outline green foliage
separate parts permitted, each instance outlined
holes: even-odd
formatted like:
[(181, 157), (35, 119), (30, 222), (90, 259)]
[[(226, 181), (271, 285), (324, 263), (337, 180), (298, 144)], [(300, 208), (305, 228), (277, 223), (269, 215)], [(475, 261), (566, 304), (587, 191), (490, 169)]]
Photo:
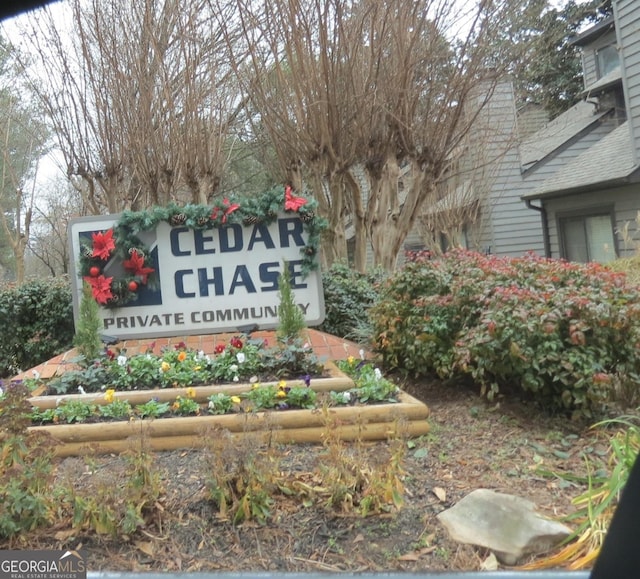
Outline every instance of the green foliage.
[(337, 365), (343, 372), (353, 379), (355, 387), (345, 392), (331, 393), (331, 402), (337, 405), (343, 405), (358, 402), (363, 404), (378, 403), (392, 403), (397, 402), (397, 396), (399, 389), (393, 382), (385, 378), (379, 368), (364, 362), (358, 362), (351, 357), (346, 360), (338, 361)]
[(541, 104), (552, 118), (565, 111), (578, 101), (584, 85), (579, 47), (575, 46), (572, 42), (585, 25), (590, 26), (612, 14), (611, 3), (598, 0), (580, 3), (570, 0), (560, 8), (549, 7), (546, 2), (532, 3), (529, 20), (530, 26), (526, 28), (520, 41), (529, 45), (525, 61), (518, 66), (514, 75), (521, 100)]
[(516, 389), (531, 396), (550, 411), (574, 413), (589, 416), (604, 409), (605, 404), (622, 389), (637, 388), (640, 378), (640, 360), (636, 354), (640, 343), (640, 298), (635, 290), (625, 284), (624, 277), (596, 264), (575, 264), (538, 258), (532, 255), (514, 259), (456, 251), (435, 260), (411, 263), (391, 280), (380, 302), (371, 312), (376, 330), (376, 346), (388, 368), (398, 368), (417, 375), (435, 373), (444, 378), (471, 377), (489, 397)]
[(178, 396), (173, 404), (172, 403), (171, 409), (174, 413), (181, 416), (196, 415), (200, 414), (200, 406), (198, 402), (192, 398), (186, 397)]
[(113, 400), (111, 403), (97, 406), (97, 411), (100, 417), (115, 420), (119, 420), (128, 419), (133, 413), (133, 408), (129, 402), (125, 400)]
[(49, 490), (53, 480), (53, 442), (41, 434), (28, 432), (27, 427), (31, 424), (30, 413), (30, 406), (27, 399), (30, 394), (24, 384), (9, 384), (0, 397), (0, 503), (3, 507), (0, 511), (0, 538), (11, 538), (51, 523), (55, 512), (54, 498)]
[(68, 423), (79, 422), (83, 422), (96, 412), (96, 406), (92, 404), (88, 404), (81, 400), (75, 400), (71, 399), (60, 404), (56, 410), (55, 415), (58, 419)]
[(306, 328), (303, 314), (300, 308), (295, 301), (295, 296), (292, 290), (288, 264), (285, 262), (282, 273), (278, 276), (278, 293), (279, 301), (278, 312), (279, 324), (277, 330), (277, 335), (280, 340), (286, 344), (294, 341), (300, 338), (301, 332)]
[(91, 287), (85, 283), (83, 285), (83, 294), (79, 309), (79, 316), (76, 333), (74, 340), (74, 344), (77, 348), (85, 363), (89, 363), (98, 357), (102, 349), (102, 344), (100, 336), (100, 331), (102, 327), (102, 322), (99, 316), (99, 307), (96, 301), (92, 297)]
[(135, 409), (136, 414), (142, 418), (158, 418), (170, 412), (170, 404), (167, 402), (161, 402), (155, 399), (152, 399), (147, 402), (136, 406)]
[(319, 329), (333, 335), (345, 338), (358, 340), (362, 335), (371, 336), (368, 309), (378, 301), (378, 287), (386, 275), (381, 269), (372, 270), (365, 274), (360, 273), (345, 263), (337, 262), (322, 273), (325, 309), (325, 318)]
[(0, 375), (4, 377), (13, 376), (22, 370), (31, 368), (70, 348), (74, 334), (72, 301), (68, 280), (56, 278), (29, 282), (19, 287), (9, 286), (0, 291)]
[(291, 343), (268, 347), (263, 340), (256, 340), (233, 337), (228, 344), (217, 346), (216, 353), (212, 356), (180, 346), (164, 349), (159, 356), (150, 352), (127, 356), (125, 351), (106, 350), (104, 357), (93, 361), (90, 366), (77, 370), (70, 370), (46, 382), (47, 390), (59, 394), (81, 392), (99, 392), (111, 388), (121, 391), (161, 388), (184, 387), (213, 383), (246, 382), (256, 378), (267, 379), (305, 375), (316, 375), (322, 371), (322, 366), (308, 344), (296, 340)]
[(208, 396), (208, 413), (215, 415), (220, 415), (229, 413), (233, 411), (235, 406), (241, 402), (240, 398), (228, 395), (224, 393), (216, 393)]

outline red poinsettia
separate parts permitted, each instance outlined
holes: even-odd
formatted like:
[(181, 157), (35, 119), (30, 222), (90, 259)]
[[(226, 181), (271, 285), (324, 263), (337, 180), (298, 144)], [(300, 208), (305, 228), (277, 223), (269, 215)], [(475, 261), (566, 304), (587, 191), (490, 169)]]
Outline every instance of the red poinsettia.
[(287, 186), (285, 189), (285, 211), (298, 211), (301, 207), (307, 203), (307, 199), (300, 197), (296, 197), (293, 195), (291, 186)]
[(91, 286), (93, 298), (100, 304), (106, 304), (113, 296), (111, 288), (113, 277), (106, 277), (103, 275), (96, 277), (85, 276), (83, 279)]
[(100, 232), (92, 233), (93, 248), (92, 257), (97, 257), (103, 260), (108, 260), (112, 251), (115, 249), (115, 242), (113, 238), (113, 229), (109, 229), (103, 233)]
[(135, 249), (131, 253), (130, 259), (123, 262), (123, 266), (125, 270), (131, 273), (135, 276), (141, 278), (141, 283), (146, 284), (148, 280), (148, 275), (154, 272), (155, 268), (145, 267), (144, 262), (144, 256), (139, 255)]

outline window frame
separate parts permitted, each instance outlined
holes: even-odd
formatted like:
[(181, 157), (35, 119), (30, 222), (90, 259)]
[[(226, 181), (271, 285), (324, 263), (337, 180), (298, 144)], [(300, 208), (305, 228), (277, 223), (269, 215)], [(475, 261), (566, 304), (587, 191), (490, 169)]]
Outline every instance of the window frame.
[[(556, 213), (556, 227), (558, 238), (558, 242), (561, 258), (568, 260), (566, 243), (564, 222), (571, 219), (580, 219), (584, 222), (588, 217), (607, 216), (610, 218), (611, 230), (613, 240), (614, 260), (620, 256), (618, 238), (616, 232), (615, 207), (613, 204), (609, 204), (576, 210), (569, 210)], [(587, 244), (587, 253), (591, 252)]]

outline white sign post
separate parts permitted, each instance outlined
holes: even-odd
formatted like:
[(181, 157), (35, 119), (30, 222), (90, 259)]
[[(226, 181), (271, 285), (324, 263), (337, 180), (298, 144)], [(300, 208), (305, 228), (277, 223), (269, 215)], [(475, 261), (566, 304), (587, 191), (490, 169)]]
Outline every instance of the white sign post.
[[(154, 265), (153, 282), (141, 288), (136, 300), (116, 307), (109, 305), (100, 307), (104, 334), (118, 339), (155, 337), (226, 332), (252, 326), (262, 329), (276, 328), (278, 324), (278, 278), (285, 264), (288, 268), (295, 300), (303, 312), (306, 324), (311, 326), (320, 324), (324, 318), (324, 304), (321, 277), (317, 269), (303, 276), (301, 251), (307, 243), (306, 233), (299, 216), (282, 213), (274, 222), (245, 225), (237, 223), (205, 229), (193, 229), (161, 222), (152, 230), (140, 233), (138, 237), (147, 245)], [(118, 215), (80, 218), (72, 221), (69, 229), (74, 315), (77, 321), (83, 285), (78, 265), (82, 249), (82, 240), (91, 240), (91, 234), (104, 232), (118, 223)], [(104, 264), (104, 276), (118, 276), (122, 271), (122, 264), (111, 260)]]

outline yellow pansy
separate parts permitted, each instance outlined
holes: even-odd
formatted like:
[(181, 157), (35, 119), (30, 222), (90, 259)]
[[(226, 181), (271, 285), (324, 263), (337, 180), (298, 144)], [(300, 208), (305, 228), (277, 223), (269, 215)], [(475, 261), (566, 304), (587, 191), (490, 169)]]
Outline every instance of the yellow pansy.
[(286, 381), (284, 380), (280, 380), (278, 384), (278, 386), (280, 390), (284, 390), (286, 387)]
[(355, 362), (355, 357), (353, 356), (349, 356), (347, 359), (347, 361), (349, 365), (353, 365)]
[(280, 389), (277, 393), (277, 397), (279, 398), (283, 398), (287, 396), (287, 394), (285, 390), (284, 389)]
[(185, 392), (187, 397), (190, 398), (195, 398), (196, 396), (196, 392), (194, 388), (192, 387), (188, 387)]
[(104, 399), (107, 403), (111, 403), (114, 399), (115, 391), (114, 389), (107, 389), (104, 395)]
[(241, 398), (237, 396), (233, 396), (232, 395), (231, 400), (234, 404), (241, 404)]
[(164, 360), (161, 364), (161, 371), (163, 372), (167, 372), (171, 367), (169, 363), (165, 361)]

